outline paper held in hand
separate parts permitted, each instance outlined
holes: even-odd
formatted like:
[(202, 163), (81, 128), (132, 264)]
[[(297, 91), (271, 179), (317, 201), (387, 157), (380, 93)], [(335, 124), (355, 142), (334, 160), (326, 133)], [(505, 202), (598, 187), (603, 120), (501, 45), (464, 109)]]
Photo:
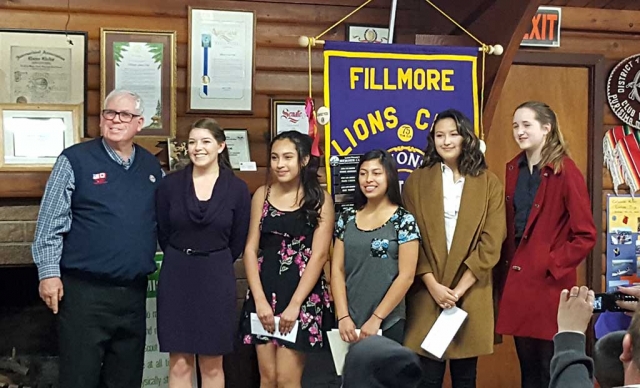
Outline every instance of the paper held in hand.
[(279, 331), (279, 325), (280, 317), (274, 317), (275, 323), (275, 329), (274, 333), (270, 333), (265, 330), (262, 325), (256, 313), (250, 313), (251, 333), (257, 335), (280, 339), (289, 342), (295, 343), (297, 335), (298, 329), (299, 321), (296, 320), (292, 329), (291, 332), (286, 335), (281, 334)]
[[(328, 338), (333, 360), (337, 375), (341, 377), (346, 356), (346, 355), (351, 344), (342, 340), (338, 329), (332, 329), (331, 331), (327, 331), (327, 338)], [(356, 329), (356, 333), (359, 337), (360, 333), (360, 329)], [(381, 335), (383, 330), (378, 330), (377, 335)]]
[(422, 349), (438, 358), (442, 358), (444, 353), (462, 324), (467, 317), (468, 313), (457, 307), (443, 310), (433, 326), (425, 338), (421, 345)]

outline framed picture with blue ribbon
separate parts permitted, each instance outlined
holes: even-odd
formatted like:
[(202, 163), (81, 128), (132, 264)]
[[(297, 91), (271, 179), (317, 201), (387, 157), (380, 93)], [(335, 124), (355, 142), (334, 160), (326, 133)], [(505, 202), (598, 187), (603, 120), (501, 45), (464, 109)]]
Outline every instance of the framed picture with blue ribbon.
[(250, 114), (253, 110), (253, 90), (255, 46), (255, 15), (254, 11), (234, 10), (218, 10), (189, 7), (189, 40), (187, 98), (187, 112), (194, 113)]

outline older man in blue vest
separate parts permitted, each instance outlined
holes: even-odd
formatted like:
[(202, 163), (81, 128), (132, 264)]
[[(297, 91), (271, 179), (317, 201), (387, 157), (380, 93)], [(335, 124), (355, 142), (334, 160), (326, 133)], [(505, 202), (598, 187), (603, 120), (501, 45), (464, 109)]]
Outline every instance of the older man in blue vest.
[(100, 120), (101, 137), (65, 149), (55, 163), (42, 200), (32, 251), (40, 279), (39, 292), (42, 299), (58, 318), (60, 358), (60, 388), (132, 388), (141, 386), (145, 336), (145, 303), (147, 276), (155, 270), (154, 258), (156, 239), (155, 191), (163, 175), (160, 165), (152, 154), (133, 143), (133, 138), (144, 126), (142, 99), (137, 94), (124, 90), (115, 90), (106, 97)]

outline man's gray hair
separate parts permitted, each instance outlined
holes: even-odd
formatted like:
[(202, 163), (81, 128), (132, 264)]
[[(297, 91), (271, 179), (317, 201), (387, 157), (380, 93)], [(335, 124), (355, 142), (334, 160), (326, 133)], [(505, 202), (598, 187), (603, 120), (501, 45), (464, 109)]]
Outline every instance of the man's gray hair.
[(130, 98), (134, 101), (135, 107), (136, 112), (131, 112), (136, 114), (143, 115), (144, 109), (142, 98), (136, 93), (125, 89), (115, 89), (109, 93), (106, 97), (104, 101), (104, 105), (103, 109), (106, 109), (107, 104), (112, 98), (117, 97), (126, 96)]

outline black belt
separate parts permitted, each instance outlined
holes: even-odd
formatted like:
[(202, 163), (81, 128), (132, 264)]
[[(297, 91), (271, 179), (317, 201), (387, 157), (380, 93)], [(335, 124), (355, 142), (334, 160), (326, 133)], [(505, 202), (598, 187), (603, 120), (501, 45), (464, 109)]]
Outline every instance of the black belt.
[(222, 251), (227, 249), (229, 248), (225, 248), (213, 250), (199, 250), (188, 248), (181, 248), (177, 247), (172, 244), (170, 244), (171, 247), (188, 255), (193, 256), (209, 256), (210, 254)]

